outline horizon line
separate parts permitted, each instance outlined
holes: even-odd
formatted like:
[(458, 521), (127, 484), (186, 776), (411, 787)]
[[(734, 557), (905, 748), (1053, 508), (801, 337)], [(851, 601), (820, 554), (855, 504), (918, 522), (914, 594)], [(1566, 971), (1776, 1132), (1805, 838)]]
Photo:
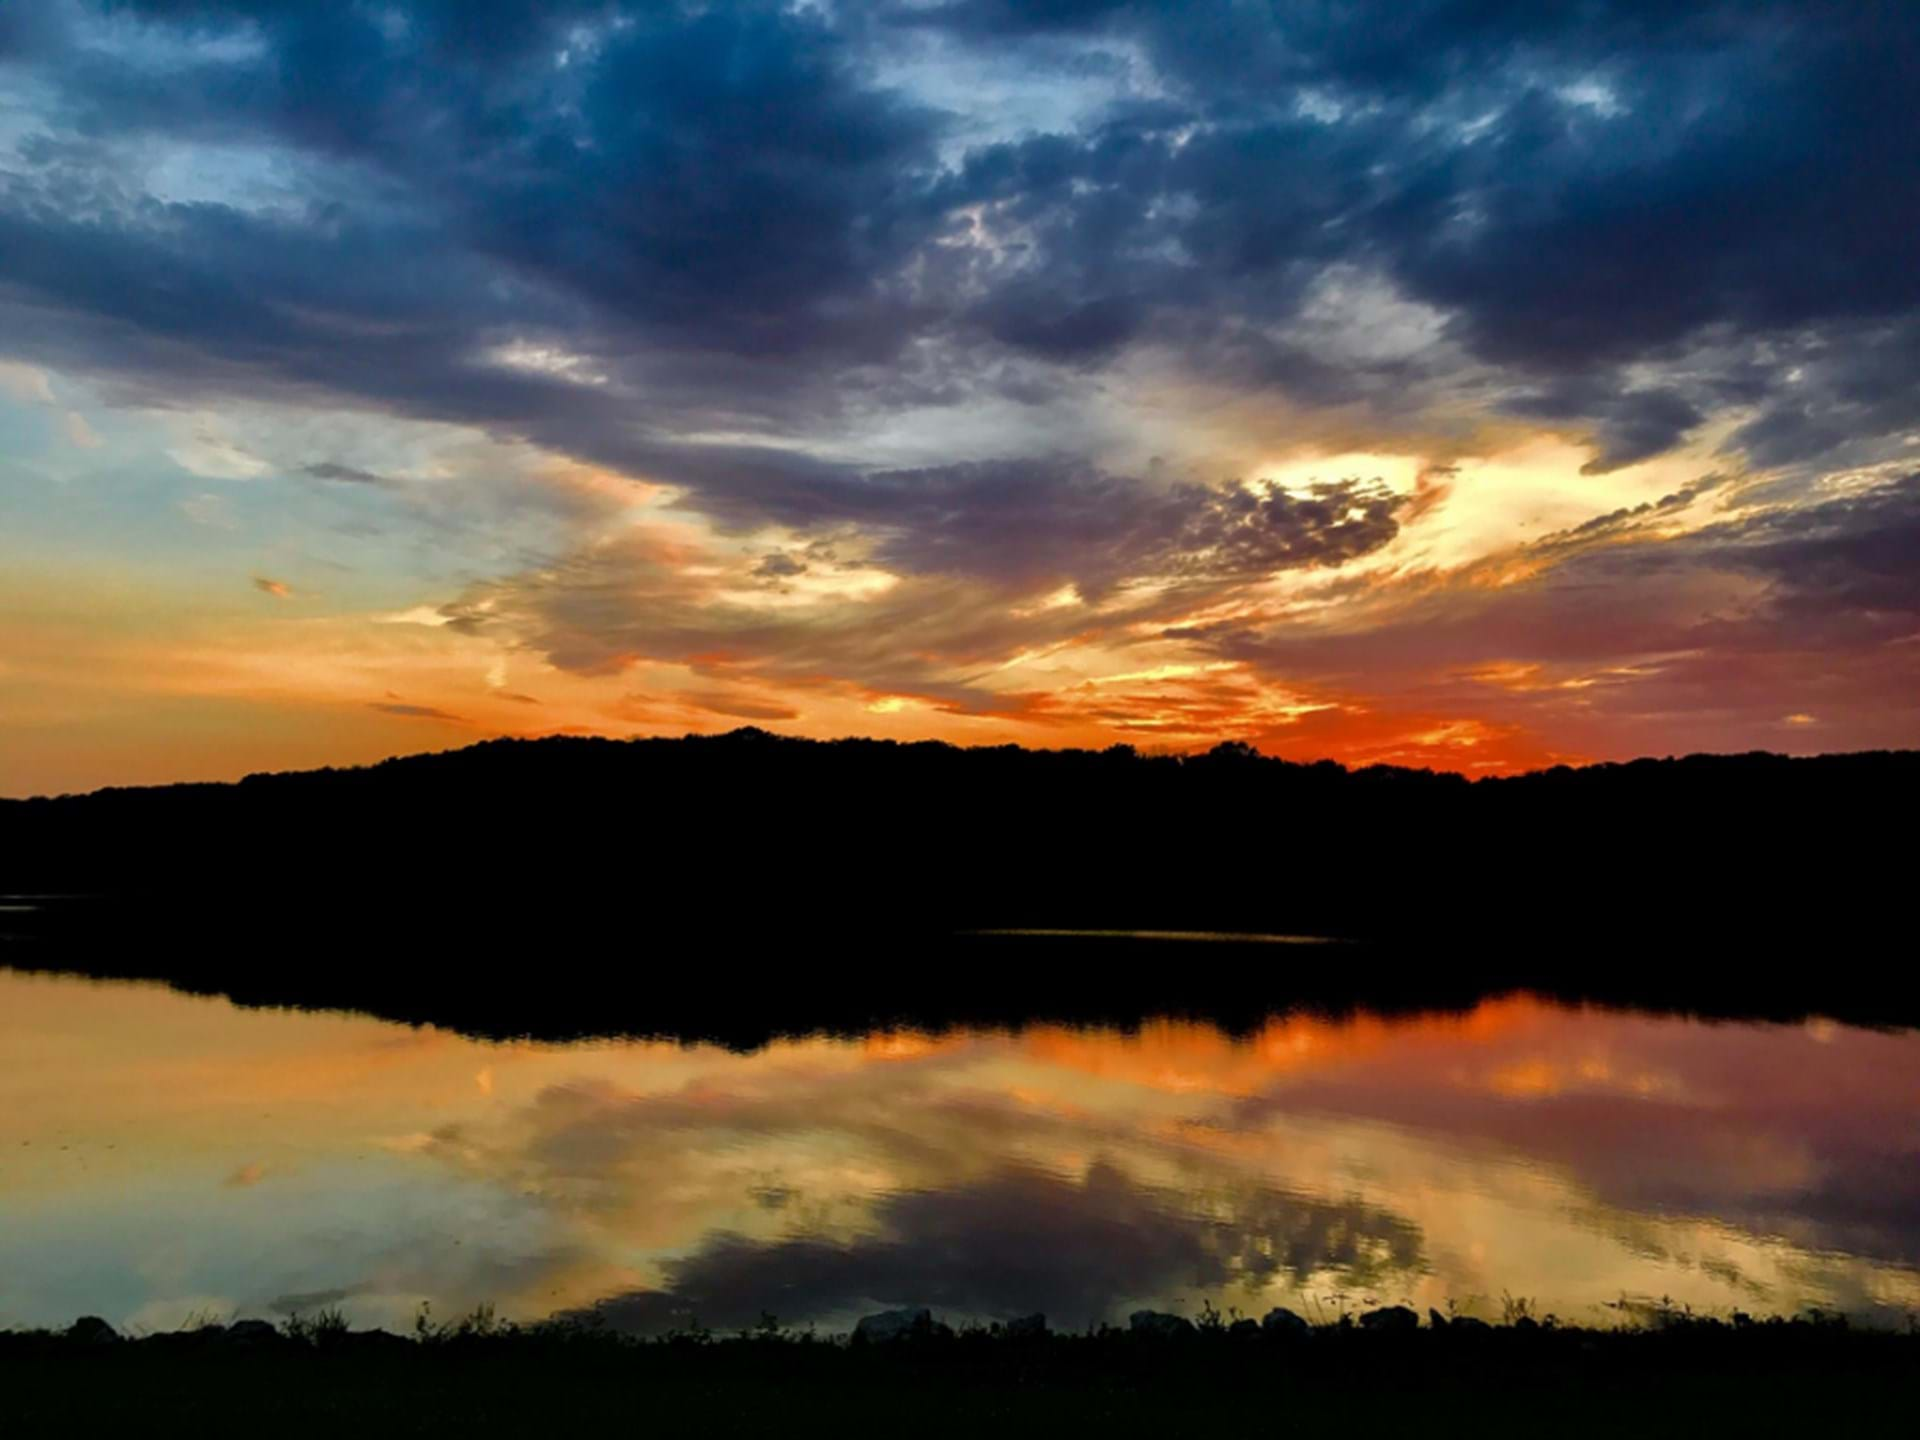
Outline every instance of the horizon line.
[(763, 741), (806, 746), (867, 745), (897, 749), (937, 748), (963, 753), (1013, 751), (1031, 755), (1111, 755), (1118, 751), (1137, 761), (1186, 761), (1228, 752), (1244, 759), (1307, 769), (1330, 767), (1350, 776), (1382, 771), (1454, 778), (1470, 786), (1552, 774), (1701, 760), (1765, 759), (1786, 762), (1806, 762), (1920, 754), (1920, 747), (1825, 751), (1806, 756), (1761, 749), (1738, 751), (1697, 751), (1569, 762), (1499, 773), (1469, 775), (1462, 770), (1379, 762), (1356, 766), (1328, 757), (1300, 759), (1268, 754), (1246, 741), (1224, 739), (1206, 747), (1143, 749), (1123, 741), (1102, 748), (1030, 746), (1011, 741), (994, 744), (963, 744), (932, 737), (914, 740), (852, 734), (825, 738), (782, 734), (757, 725), (742, 725), (726, 731), (624, 736), (554, 732), (542, 735), (496, 735), (441, 749), (399, 752), (371, 762), (253, 771), (225, 781), (185, 779), (134, 784), (109, 784), (86, 790), (0, 796), (0, 804), (48, 803), (121, 793), (197, 788), (234, 788), (249, 782), (297, 776), (362, 772), (465, 753), (490, 746), (595, 743), (617, 745)]

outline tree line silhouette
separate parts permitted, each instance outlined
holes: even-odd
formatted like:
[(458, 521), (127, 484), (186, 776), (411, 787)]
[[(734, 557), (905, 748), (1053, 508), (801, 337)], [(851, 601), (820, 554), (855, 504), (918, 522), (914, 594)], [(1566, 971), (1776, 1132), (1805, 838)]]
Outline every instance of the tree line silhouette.
[[(712, 738), (503, 740), (361, 768), (252, 776), (236, 784), (123, 789), (0, 804), (0, 892), (88, 896), (5, 917), (14, 963), (57, 963), (316, 999), (375, 982), (389, 1012), (430, 1019), (467, 1007), (474, 1029), (540, 1031), (542, 1006), (592, 1004), (615, 990), (644, 992), (655, 1014), (694, 989), (730, 991), (729, 1015), (855, 1026), (894, 1002), (909, 1016), (966, 1021), (1049, 1005), (1112, 1017), (1181, 1007), (1226, 1017), (1286, 1000), (1439, 1003), (1509, 983), (1732, 1013), (1799, 1013), (1810, 1006), (1901, 1021), (1920, 1016), (1907, 961), (1912, 801), (1920, 790), (1920, 752), (1879, 752), (1797, 759), (1762, 753), (1637, 761), (1471, 781), (1451, 773), (1273, 760), (1232, 742), (1194, 756), (785, 738), (746, 728)], [(970, 933), (1032, 929), (1300, 933), (1352, 942), (1338, 947), (1116, 943)]]

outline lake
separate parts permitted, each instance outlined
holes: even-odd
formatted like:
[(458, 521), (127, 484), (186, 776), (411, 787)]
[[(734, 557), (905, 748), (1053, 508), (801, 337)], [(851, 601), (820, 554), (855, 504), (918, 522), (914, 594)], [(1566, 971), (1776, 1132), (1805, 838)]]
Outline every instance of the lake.
[(871, 1309), (926, 1304), (954, 1322), (1044, 1311), (1057, 1328), (1078, 1328), (1149, 1306), (1196, 1315), (1203, 1302), (1257, 1316), (1278, 1303), (1319, 1321), (1381, 1303), (1454, 1308), (1495, 1320), (1519, 1304), (1581, 1324), (1614, 1324), (1662, 1301), (1707, 1312), (1791, 1313), (1815, 1305), (1888, 1326), (1920, 1308), (1920, 1035), (1832, 1024), (1711, 1023), (1500, 996), (1454, 1013), (1275, 1016), (1244, 1035), (1185, 1019), (1118, 1029), (1038, 1022), (1019, 1028), (776, 1040), (750, 1052), (665, 1041), (495, 1042), (347, 1014), (247, 1008), (162, 987), (0, 970), (0, 1327), (62, 1324), (86, 1312), (132, 1328), (340, 1308), (355, 1324), (407, 1329), (423, 1302), (444, 1319), (486, 1302), (516, 1320), (593, 1307), (606, 1323), (649, 1334), (692, 1322), (732, 1329), (767, 1313), (836, 1331)]

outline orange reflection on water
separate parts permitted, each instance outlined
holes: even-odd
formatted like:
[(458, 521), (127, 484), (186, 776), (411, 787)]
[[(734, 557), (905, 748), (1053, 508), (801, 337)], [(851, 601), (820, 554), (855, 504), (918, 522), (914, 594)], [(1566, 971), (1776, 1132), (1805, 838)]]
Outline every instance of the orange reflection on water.
[(1132, 1033), (1047, 1026), (1030, 1028), (1022, 1037), (1027, 1052), (1047, 1064), (1178, 1093), (1200, 1090), (1223, 1095), (1256, 1094), (1287, 1074), (1375, 1061), (1391, 1048), (1422, 1055), (1482, 1046), (1539, 1016), (1545, 1007), (1531, 998), (1518, 996), (1485, 1001), (1469, 1011), (1383, 1017), (1363, 1012), (1335, 1019), (1306, 1013), (1275, 1017), (1249, 1036), (1232, 1036), (1205, 1022), (1169, 1019), (1150, 1021)]

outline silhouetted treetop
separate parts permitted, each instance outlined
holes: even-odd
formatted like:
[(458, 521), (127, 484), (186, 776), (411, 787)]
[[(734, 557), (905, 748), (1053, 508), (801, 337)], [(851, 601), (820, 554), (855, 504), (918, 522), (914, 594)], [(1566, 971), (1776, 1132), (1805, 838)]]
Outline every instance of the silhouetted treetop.
[(1920, 753), (1881, 752), (1798, 759), (1763, 753), (1636, 761), (1497, 778), (1268, 758), (1237, 741), (1194, 755), (957, 746), (931, 741), (793, 739), (754, 729), (673, 739), (504, 739), (362, 767), (250, 776), (237, 784), (124, 789), (0, 804), (0, 890), (73, 889), (139, 893), (213, 887), (223, 894), (369, 896), (421, 912), (539, 892), (566, 913), (618, 903), (654, 927), (771, 924), (779, 916), (842, 926), (1173, 926), (1370, 936), (1533, 926), (1546, 935), (1682, 921), (1699, 930), (1841, 929), (1885, 921), (1900, 879), (1898, 831), (1920, 786)]

